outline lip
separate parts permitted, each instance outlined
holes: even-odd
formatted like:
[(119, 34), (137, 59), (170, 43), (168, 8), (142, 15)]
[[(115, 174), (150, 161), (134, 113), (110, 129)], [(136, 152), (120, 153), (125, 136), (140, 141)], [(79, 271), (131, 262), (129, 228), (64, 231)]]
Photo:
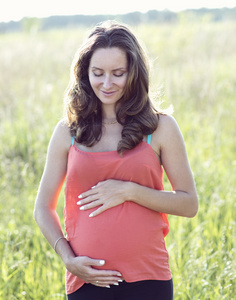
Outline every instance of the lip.
[(115, 91), (111, 91), (109, 92), (101, 90), (101, 92), (104, 96), (108, 96), (108, 97), (113, 95), (117, 92)]

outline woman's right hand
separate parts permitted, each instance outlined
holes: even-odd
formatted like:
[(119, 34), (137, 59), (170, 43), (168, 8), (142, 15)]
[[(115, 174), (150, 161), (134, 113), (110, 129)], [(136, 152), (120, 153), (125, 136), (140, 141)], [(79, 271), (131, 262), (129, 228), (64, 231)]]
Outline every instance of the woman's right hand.
[(79, 257), (74, 257), (69, 259), (69, 260), (65, 265), (67, 270), (87, 283), (102, 287), (110, 287), (110, 285), (118, 285), (120, 281), (121, 282), (123, 281), (122, 279), (122, 275), (117, 271), (96, 269), (95, 267), (103, 266), (106, 262), (104, 260), (92, 259), (88, 257), (84, 256), (77, 256)]

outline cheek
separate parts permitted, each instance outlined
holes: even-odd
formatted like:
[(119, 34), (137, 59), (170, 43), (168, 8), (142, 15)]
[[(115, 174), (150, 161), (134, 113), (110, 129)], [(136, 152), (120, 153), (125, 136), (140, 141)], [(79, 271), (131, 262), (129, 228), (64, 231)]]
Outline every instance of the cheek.
[(99, 86), (99, 82), (96, 78), (92, 77), (93, 78), (89, 77), (89, 81), (91, 86), (93, 90), (97, 88)]
[(123, 90), (126, 86), (127, 82), (127, 77), (125, 78), (124, 79), (120, 84), (120, 86)]

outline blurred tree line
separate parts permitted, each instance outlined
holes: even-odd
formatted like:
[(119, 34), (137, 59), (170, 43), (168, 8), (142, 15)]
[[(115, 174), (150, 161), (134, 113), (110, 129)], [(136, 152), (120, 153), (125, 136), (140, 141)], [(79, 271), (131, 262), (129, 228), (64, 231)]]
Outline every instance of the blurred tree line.
[(0, 23), (0, 33), (5, 33), (13, 31), (18, 31), (35, 32), (41, 30), (48, 30), (54, 28), (69, 28), (79, 26), (91, 26), (106, 20), (113, 19), (132, 25), (137, 25), (141, 23), (173, 23), (185, 20), (206, 20), (216, 22), (231, 20), (236, 21), (236, 7), (234, 8), (210, 9), (203, 8), (187, 10), (176, 13), (168, 10), (159, 11), (155, 10), (151, 10), (145, 13), (138, 12), (134, 12), (122, 15), (83, 15), (61, 16), (52, 16), (45, 18), (24, 18), (20, 21), (17, 22), (13, 21)]

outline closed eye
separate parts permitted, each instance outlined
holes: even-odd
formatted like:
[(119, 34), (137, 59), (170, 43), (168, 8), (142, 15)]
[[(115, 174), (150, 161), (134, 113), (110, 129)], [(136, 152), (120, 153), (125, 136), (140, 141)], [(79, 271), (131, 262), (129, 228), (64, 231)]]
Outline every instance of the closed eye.
[(121, 77), (126, 73), (121, 73), (123, 74), (114, 74), (115, 77)]
[(117, 77), (121, 77), (127, 73), (125, 72), (121, 72), (123, 73), (114, 73), (114, 76)]
[(95, 77), (100, 77), (104, 74), (101, 73), (93, 73)]
[[(123, 70), (122, 73), (120, 69), (119, 71), (117, 70), (116, 69), (114, 73), (113, 71), (113, 76), (117, 77), (121, 77), (125, 75), (126, 74), (126, 70), (125, 73)], [(93, 74), (95, 77), (100, 77), (104, 75), (104, 72), (101, 72), (101, 70), (97, 70), (95, 71), (94, 69)]]

